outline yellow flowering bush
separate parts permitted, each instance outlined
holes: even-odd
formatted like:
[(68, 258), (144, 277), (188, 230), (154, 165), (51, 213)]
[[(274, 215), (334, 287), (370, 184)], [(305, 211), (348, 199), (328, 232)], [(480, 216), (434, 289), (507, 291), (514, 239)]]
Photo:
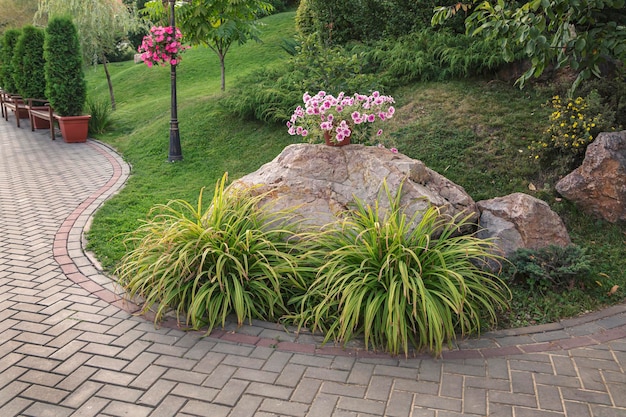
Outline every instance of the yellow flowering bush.
[(529, 148), (533, 157), (538, 159), (551, 150), (563, 151), (567, 153), (580, 154), (584, 153), (587, 145), (593, 141), (602, 123), (602, 115), (589, 110), (589, 98), (562, 99), (558, 94), (552, 98), (551, 104), (553, 111), (549, 117), (549, 126), (545, 132), (544, 138), (532, 142)]

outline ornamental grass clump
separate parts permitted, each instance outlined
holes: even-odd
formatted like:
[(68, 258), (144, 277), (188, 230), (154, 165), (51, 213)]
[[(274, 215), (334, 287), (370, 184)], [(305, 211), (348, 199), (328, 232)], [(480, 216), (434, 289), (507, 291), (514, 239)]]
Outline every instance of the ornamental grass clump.
[(400, 204), (401, 189), (393, 197), (385, 184), (390, 207), (383, 211), (377, 203), (373, 208), (356, 199), (356, 208), (349, 216), (321, 233), (315, 232), (307, 237), (308, 249), (303, 255), (307, 264), (318, 271), (306, 294), (291, 300), (299, 312), (290, 318), (299, 326), (325, 333), (325, 341), (347, 342), (357, 335), (363, 335), (366, 348), (382, 349), (393, 354), (403, 353), (408, 356), (411, 347), (417, 350), (426, 348), (437, 355), (441, 353), (445, 342), (454, 340), (458, 332), (462, 335), (479, 332), (487, 320), (491, 324), (495, 323), (498, 310), (506, 308), (510, 295), (508, 288), (500, 278), (481, 266), (501, 259), (492, 252), (492, 242), (469, 235), (457, 235), (459, 228), (468, 225), (470, 217), (445, 218), (435, 206), (408, 219)]
[(283, 299), (291, 296), (285, 288), (302, 287), (297, 277), (295, 259), (290, 253), (289, 238), (293, 236), (290, 231), (282, 228), (282, 223), (291, 216), (284, 211), (273, 216), (259, 207), (265, 195), (253, 195), (250, 189), (225, 190), (226, 174), (217, 184), (210, 208), (202, 212), (202, 192), (196, 208), (184, 201), (176, 200), (154, 208), (148, 221), (129, 237), (129, 242), (136, 246), (123, 259), (117, 272), (120, 283), (131, 297), (141, 297), (144, 313), (156, 305), (155, 322), (159, 321), (170, 308), (175, 310), (178, 318), (185, 317), (184, 322), (195, 330), (208, 325), (207, 334), (218, 324), (224, 326), (227, 315), (234, 313), (239, 325), (250, 319), (275, 320), (286, 312)]

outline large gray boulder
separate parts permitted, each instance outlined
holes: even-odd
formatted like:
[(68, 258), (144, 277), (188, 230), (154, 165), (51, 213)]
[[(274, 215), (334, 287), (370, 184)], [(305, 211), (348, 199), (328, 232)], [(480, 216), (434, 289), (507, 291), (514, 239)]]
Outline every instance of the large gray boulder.
[(299, 222), (304, 225), (323, 226), (334, 221), (353, 205), (355, 196), (367, 204), (374, 205), (377, 200), (383, 209), (389, 206), (383, 187), (384, 180), (394, 196), (403, 182), (401, 202), (408, 217), (422, 212), (431, 205), (439, 207), (444, 214), (453, 216), (462, 212), (472, 216), (472, 221), (476, 223), (479, 215), (475, 202), (462, 188), (427, 167), (421, 162), (383, 148), (355, 144), (339, 147), (333, 147), (320, 144), (295, 144), (287, 146), (273, 161), (263, 165), (260, 169), (233, 182), (230, 187), (255, 187), (257, 193), (271, 192), (272, 207), (276, 210), (295, 206)]
[(481, 214), (479, 224), (481, 230), (476, 235), (480, 238), (494, 238), (497, 246), (501, 251), (501, 255), (507, 257), (520, 248), (539, 249), (546, 246), (553, 245), (566, 246), (572, 244), (569, 235), (561, 218), (551, 209), (547, 203), (524, 193), (515, 193), (506, 196), (477, 202)]
[(601, 133), (587, 148), (584, 160), (581, 166), (559, 181), (556, 185), (556, 190), (565, 198), (575, 203), (585, 211), (595, 216), (613, 223), (620, 221), (626, 221), (626, 131), (619, 132)]

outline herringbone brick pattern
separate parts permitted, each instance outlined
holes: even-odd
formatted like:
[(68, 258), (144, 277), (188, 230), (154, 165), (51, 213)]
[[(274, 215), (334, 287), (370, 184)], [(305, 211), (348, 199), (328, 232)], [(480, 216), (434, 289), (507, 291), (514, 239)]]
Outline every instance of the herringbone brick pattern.
[(170, 325), (158, 329), (150, 322), (127, 312), (133, 305), (122, 303), (113, 284), (83, 255), (80, 233), (94, 209), (122, 184), (129, 170), (115, 154), (98, 143), (72, 144), (48, 140), (46, 133), (31, 133), (28, 128), (16, 129), (13, 123), (0, 122), (0, 417), (21, 416), (211, 416), (403, 416), (435, 417), (486, 416), (527, 417), (626, 417), (626, 321), (623, 308), (617, 308), (587, 321), (523, 332), (502, 332), (477, 340), (464, 341), (441, 359), (420, 356), (406, 359), (316, 346), (314, 338), (295, 337), (269, 324), (257, 323), (234, 332), (229, 329), (204, 337), (198, 333), (186, 333)]

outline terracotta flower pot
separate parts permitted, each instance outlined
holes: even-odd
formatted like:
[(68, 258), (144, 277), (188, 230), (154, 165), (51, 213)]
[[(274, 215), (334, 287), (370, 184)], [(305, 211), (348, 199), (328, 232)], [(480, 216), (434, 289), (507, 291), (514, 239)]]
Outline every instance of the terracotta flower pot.
[(88, 123), (92, 115), (85, 115), (83, 116), (64, 116), (58, 117), (59, 125), (64, 141), (68, 143), (81, 143), (86, 141), (88, 134)]
[(343, 141), (339, 142), (335, 141), (333, 137), (330, 132), (324, 130), (324, 134), (325, 144), (329, 146), (342, 146), (349, 145), (350, 143), (350, 136), (346, 137)]

